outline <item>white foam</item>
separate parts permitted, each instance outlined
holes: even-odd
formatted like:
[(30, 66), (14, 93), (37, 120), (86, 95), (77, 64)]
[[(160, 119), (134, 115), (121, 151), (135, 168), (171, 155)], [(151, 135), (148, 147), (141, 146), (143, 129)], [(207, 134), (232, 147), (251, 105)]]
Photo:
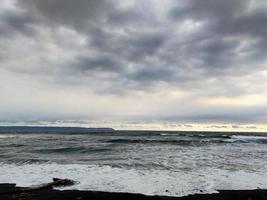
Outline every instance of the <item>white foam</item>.
[(159, 134), (162, 136), (172, 136), (172, 134), (164, 133)]
[(0, 135), (0, 139), (10, 138), (19, 137), (16, 135), (11, 135), (7, 134), (9, 135)]
[(53, 177), (67, 178), (79, 181), (79, 183), (73, 186), (65, 188), (63, 189), (70, 189), (91, 190), (117, 192), (124, 192), (141, 193), (149, 195), (161, 195), (182, 196), (190, 194), (197, 193), (201, 190), (207, 193), (215, 192), (216, 189), (254, 189), (258, 187), (263, 188), (267, 188), (267, 168), (254, 173), (242, 171), (230, 171), (208, 168), (204, 171), (197, 170), (192, 172), (161, 170), (139, 170), (133, 169), (115, 168), (108, 166), (70, 164), (66, 165), (52, 163), (48, 164), (28, 164), (19, 166), (14, 164), (0, 164), (0, 182), (5, 183), (16, 183), (20, 186), (26, 186), (48, 182), (50, 182)]
[(232, 139), (243, 140), (267, 140), (267, 136), (253, 136), (239, 135), (235, 135), (231, 136)]

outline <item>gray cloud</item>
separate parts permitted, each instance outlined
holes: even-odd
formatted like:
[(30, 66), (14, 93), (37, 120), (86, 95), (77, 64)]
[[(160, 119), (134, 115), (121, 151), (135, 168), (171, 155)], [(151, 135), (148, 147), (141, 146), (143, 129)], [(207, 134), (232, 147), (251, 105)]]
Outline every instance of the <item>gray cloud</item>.
[[(0, 50), (1, 68), (16, 74), (24, 73), (41, 82), (68, 87), (72, 83), (78, 87), (85, 88), (98, 95), (129, 95), (137, 92), (154, 93), (159, 84), (165, 84), (167, 90), (173, 88), (190, 93), (192, 98), (198, 98), (204, 96), (239, 96), (258, 93), (265, 78), (260, 83), (246, 84), (247, 76), (258, 74), (266, 70), (267, 34), (267, 3), (261, 0), (227, 0), (223, 1), (215, 0), (167, 0), (164, 5), (159, 1), (128, 1), (82, 0), (78, 1), (68, 0), (25, 0), (17, 2), (10, 8), (2, 9), (0, 13), (0, 39), (2, 43)], [(202, 114), (198, 117), (204, 119), (206, 115)], [(228, 118), (226, 113), (222, 118)], [(21, 44), (25, 50), (21, 50)]]
[[(190, 82), (192, 78), (192, 70), (200, 80), (224, 75), (228, 76), (250, 73), (250, 67), (245, 68), (242, 64), (249, 62), (259, 62), (265, 58), (262, 52), (265, 47), (262, 43), (266, 43), (265, 13), (256, 9), (249, 11), (250, 0), (218, 1), (204, 0), (198, 1), (170, 1), (170, 10), (162, 13), (161, 17), (167, 14), (167, 20), (163, 20), (153, 12), (144, 10), (141, 2), (135, 3), (128, 8), (121, 8), (113, 1), (81, 1), (77, 3), (69, 0), (61, 1), (35, 1), (27, 0), (18, 2), (21, 7), (31, 13), (32, 18), (38, 19), (38, 25), (56, 29), (60, 26), (66, 26), (85, 36), (88, 41), (88, 49), (96, 51), (93, 56), (84, 52), (75, 57), (76, 63), (68, 64), (76, 71), (100, 70), (115, 71), (121, 70), (122, 77), (131, 79), (128, 81), (144, 81), (148, 82), (162, 81), (174, 83), (176, 78), (179, 84), (181, 80)], [(187, 33), (182, 24), (186, 19), (195, 22), (204, 23), (203, 27)], [(21, 18), (22, 23), (16, 22), (15, 18), (9, 21), (24, 33), (24, 23), (28, 24), (33, 19)], [(247, 44), (246, 49), (240, 50), (243, 40), (253, 40), (255, 44)], [(185, 6), (179, 8), (180, 2), (185, 2)], [(128, 65), (133, 65), (136, 69), (129, 69)], [(255, 52), (250, 52), (252, 47)], [(151, 76), (147, 75), (151, 70)], [(143, 7), (148, 6), (143, 3)], [(180, 33), (175, 34), (180, 29)], [(240, 65), (237, 70), (236, 65)]]
[[(192, 1), (187, 1), (187, 6), (183, 8), (175, 8), (171, 10), (170, 15), (173, 20), (179, 20), (182, 18), (186, 18), (201, 22), (202, 20), (206, 25), (205, 41), (209, 37), (216, 38), (208, 47), (204, 45), (203, 48), (198, 48), (198, 51), (206, 54), (203, 59), (207, 67), (210, 65), (214, 68), (223, 64), (223, 67), (232, 67), (244, 63), (253, 61), (256, 62), (262, 61), (266, 57), (261, 53), (265, 51), (265, 49), (261, 44), (266, 44), (266, 13), (262, 9), (257, 7), (255, 8), (251, 5), (256, 5), (262, 3), (262, 1), (252, 0), (217, 1), (204, 0), (198, 1), (190, 0)], [(244, 50), (238, 49), (246, 40), (253, 40), (255, 44), (248, 45)], [(240, 57), (239, 53), (247, 53), (247, 55)], [(236, 59), (235, 63), (227, 63)], [(197, 40), (197, 48), (200, 41)], [(193, 43), (192, 48), (196, 47)], [(217, 62), (213, 63), (215, 59)], [(254, 55), (258, 53), (258, 56)]]
[(69, 66), (72, 69), (78, 71), (86, 72), (87, 71), (94, 71), (94, 70), (106, 72), (118, 72), (124, 69), (123, 68), (122, 64), (123, 65), (120, 61), (120, 60), (115, 59), (108, 55), (106, 55), (100, 54), (102, 55), (92, 57), (84, 55), (85, 56), (79, 56), (75, 59), (74, 63)]
[(0, 27), (1, 25), (0, 34), (1, 38), (0, 39), (13, 37), (13, 38), (18, 34), (22, 34), (25, 36), (31, 36), (34, 34), (34, 30), (32, 26), (30, 26), (34, 23), (34, 19), (29, 15), (25, 12), (18, 12), (10, 10), (8, 10), (0, 14)]
[(70, 0), (59, 1), (59, 0), (54, 1), (52, 0), (44, 1), (40, 0), (34, 1), (36, 0), (27, 0), (23, 1), (17, 1), (18, 4), (32, 14), (42, 22), (47, 24), (49, 26), (56, 26), (52, 28), (56, 28), (60, 25), (65, 25), (73, 27), (73, 28), (86, 30), (90, 26), (100, 22), (105, 19), (103, 17), (106, 9), (111, 8), (112, 4), (109, 3), (109, 1), (103, 0), (95, 1), (97, 0), (80, 0), (77, 2)]

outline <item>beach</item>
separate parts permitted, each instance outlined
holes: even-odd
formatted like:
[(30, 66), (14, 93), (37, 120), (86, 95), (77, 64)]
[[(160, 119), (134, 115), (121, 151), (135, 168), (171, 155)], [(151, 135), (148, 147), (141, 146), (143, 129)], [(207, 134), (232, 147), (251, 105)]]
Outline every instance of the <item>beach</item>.
[(12, 189), (16, 185), (12, 184), (0, 184), (0, 199), (3, 200), (65, 200), (125, 200), (185, 200), (267, 200), (267, 190), (226, 190), (220, 191), (216, 193), (210, 194), (198, 194), (190, 195), (182, 197), (158, 196), (147, 196), (142, 194), (124, 193), (101, 192), (99, 191), (88, 191), (68, 190), (62, 191), (51, 189), (39, 190), (30, 192), (16, 193)]

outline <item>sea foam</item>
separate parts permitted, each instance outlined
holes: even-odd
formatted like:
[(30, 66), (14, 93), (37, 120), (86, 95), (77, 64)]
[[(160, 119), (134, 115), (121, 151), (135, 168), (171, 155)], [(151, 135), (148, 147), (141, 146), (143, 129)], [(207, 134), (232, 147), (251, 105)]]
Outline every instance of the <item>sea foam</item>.
[(6, 164), (0, 164), (0, 178), (1, 182), (16, 183), (20, 186), (26, 186), (50, 182), (53, 177), (66, 178), (72, 179), (79, 182), (75, 185), (70, 187), (62, 188), (60, 189), (71, 189), (90, 190), (116, 192), (124, 192), (141, 193), (149, 195), (161, 195), (182, 196), (196, 193), (200, 193), (200, 190), (206, 193), (212, 193), (219, 189), (255, 189), (258, 187), (263, 188), (267, 188), (267, 169), (253, 173), (242, 171), (236, 171), (230, 172), (226, 170), (222, 170), (210, 168), (204, 171), (197, 170), (193, 172), (187, 173), (183, 171), (155, 170), (146, 170), (128, 169), (105, 166), (90, 165), (70, 164), (65, 165), (54, 163), (48, 163), (44, 164), (28, 164), (24, 165)]

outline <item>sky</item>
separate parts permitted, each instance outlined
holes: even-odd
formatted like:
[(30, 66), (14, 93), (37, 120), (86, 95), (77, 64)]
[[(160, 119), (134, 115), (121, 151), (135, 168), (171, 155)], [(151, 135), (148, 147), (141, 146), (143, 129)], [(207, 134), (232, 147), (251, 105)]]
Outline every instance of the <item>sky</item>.
[(183, 126), (209, 126), (216, 129), (220, 127), (241, 128), (267, 130), (265, 125), (267, 121), (267, 0), (97, 0), (2, 0), (0, 8), (0, 119), (3, 123), (13, 121), (40, 121), (57, 122), (61, 120), (71, 122), (84, 120), (97, 122), (115, 122), (119, 124), (167, 124), (176, 124), (175, 129), (179, 129)]

